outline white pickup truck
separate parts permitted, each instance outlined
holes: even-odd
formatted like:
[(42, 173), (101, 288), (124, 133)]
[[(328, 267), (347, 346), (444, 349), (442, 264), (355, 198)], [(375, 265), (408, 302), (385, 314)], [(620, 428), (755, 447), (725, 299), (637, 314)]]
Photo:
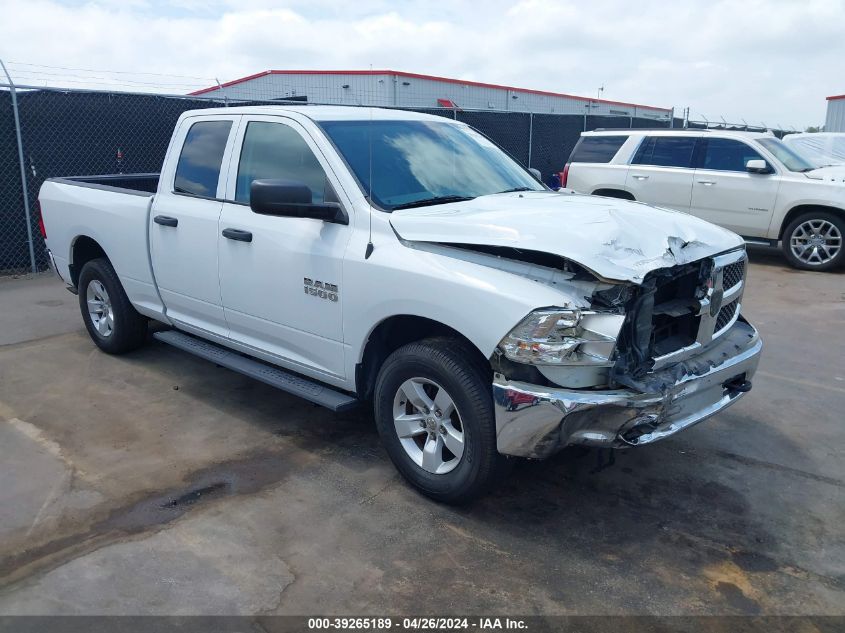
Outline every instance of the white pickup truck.
[(750, 243), (781, 244), (785, 257), (793, 267), (810, 270), (829, 270), (845, 265), (845, 179), (839, 168), (820, 168), (794, 151), (772, 134), (721, 130), (623, 130), (583, 132), (562, 173), (562, 184), (578, 192), (623, 198), (683, 211), (737, 232)]
[(625, 201), (550, 191), (481, 134), (460, 122), (416, 113), (364, 108), (279, 106), (212, 109), (184, 113), (178, 121), (160, 175), (61, 178), (45, 181), (39, 199), (51, 259), (58, 274), (79, 297), (82, 316), (93, 341), (106, 353), (125, 353), (147, 341), (149, 320), (164, 324), (152, 329), (154, 338), (337, 411), (371, 401), (383, 445), (400, 472), (424, 493), (441, 501), (462, 502), (491, 487), (511, 456), (543, 458), (570, 444), (615, 448), (642, 445), (667, 437), (724, 409), (749, 390), (762, 346), (756, 330), (740, 315), (747, 259), (739, 236), (688, 215)]

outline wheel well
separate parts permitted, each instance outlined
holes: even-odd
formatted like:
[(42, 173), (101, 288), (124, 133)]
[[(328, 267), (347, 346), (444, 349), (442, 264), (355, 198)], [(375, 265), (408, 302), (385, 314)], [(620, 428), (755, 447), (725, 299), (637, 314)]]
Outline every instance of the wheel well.
[(474, 344), (456, 330), (435, 320), (412, 315), (397, 315), (380, 322), (369, 336), (361, 361), (356, 368), (356, 384), (359, 397), (369, 399), (372, 395), (379, 369), (388, 356), (397, 349), (409, 343), (435, 337), (445, 337), (459, 340), (464, 343), (471, 355), (471, 361), (477, 364), (486, 371), (492, 371), (489, 361)]
[(102, 247), (93, 239), (85, 235), (76, 237), (73, 243), (71, 249), (69, 270), (73, 286), (78, 286), (79, 275), (83, 266), (88, 262), (94, 259), (101, 258), (109, 259)]
[(782, 222), (778, 236), (778, 239), (782, 239), (786, 228), (795, 218), (805, 213), (820, 212), (831, 213), (845, 219), (845, 210), (835, 207), (831, 207), (823, 205), (798, 205), (790, 210)]
[(629, 192), (623, 190), (615, 189), (598, 189), (594, 191), (593, 190), (592, 195), (616, 198), (635, 201), (635, 197)]

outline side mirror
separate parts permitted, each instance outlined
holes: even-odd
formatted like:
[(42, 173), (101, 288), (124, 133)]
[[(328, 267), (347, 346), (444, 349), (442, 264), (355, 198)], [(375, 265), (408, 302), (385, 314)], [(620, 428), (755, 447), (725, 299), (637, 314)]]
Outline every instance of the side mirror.
[(348, 224), (348, 220), (338, 202), (331, 202), (313, 203), (311, 191), (307, 185), (301, 182), (276, 179), (261, 179), (252, 181), (250, 188), (250, 207), (253, 212), (260, 214), (287, 217), (308, 218), (320, 220), (331, 223)]
[(528, 168), (528, 170), (538, 181), (542, 182), (542, 175), (540, 171), (538, 169), (534, 168)]
[(751, 159), (746, 164), (746, 169), (749, 173), (762, 174), (767, 174), (772, 173), (772, 170), (765, 160), (761, 159)]

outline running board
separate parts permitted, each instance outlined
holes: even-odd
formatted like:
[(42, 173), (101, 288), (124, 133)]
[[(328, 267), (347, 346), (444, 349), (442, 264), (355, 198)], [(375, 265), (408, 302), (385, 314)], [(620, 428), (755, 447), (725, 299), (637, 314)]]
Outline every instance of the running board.
[(763, 246), (777, 247), (778, 240), (774, 240), (766, 238), (742, 237), (747, 244)]
[(162, 342), (231, 370), (242, 374), (289, 393), (325, 407), (336, 412), (342, 412), (357, 406), (359, 399), (316, 382), (248, 357), (211, 342), (174, 330), (154, 332), (153, 337)]

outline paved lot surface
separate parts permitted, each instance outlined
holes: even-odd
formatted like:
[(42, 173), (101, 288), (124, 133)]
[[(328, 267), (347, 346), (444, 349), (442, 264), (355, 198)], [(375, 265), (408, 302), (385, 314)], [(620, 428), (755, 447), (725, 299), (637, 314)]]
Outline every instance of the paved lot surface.
[(438, 505), (414, 493), (400, 480), (378, 444), (370, 414), (336, 415), (156, 343), (126, 357), (110, 357), (97, 351), (82, 329), (75, 301), (53, 277), (0, 281), (0, 614), (306, 614), (310, 613), (719, 614), (845, 614), (845, 275), (795, 272), (775, 254), (755, 249), (744, 311), (763, 333), (766, 348), (752, 394), (722, 415), (664, 443), (617, 454), (616, 465), (597, 471), (598, 452), (570, 450), (545, 463), (520, 462), (502, 489), (472, 506), (458, 509)]

